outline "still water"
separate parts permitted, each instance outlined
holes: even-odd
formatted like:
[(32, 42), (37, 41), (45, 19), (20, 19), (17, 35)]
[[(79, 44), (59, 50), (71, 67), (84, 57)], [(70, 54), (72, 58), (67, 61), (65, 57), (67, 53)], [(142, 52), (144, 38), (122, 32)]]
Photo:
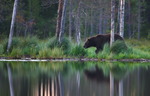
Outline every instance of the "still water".
[(33, 62), (0, 62), (0, 96), (150, 96), (150, 64), (148, 63), (132, 63), (112, 62), (114, 63), (106, 62)]

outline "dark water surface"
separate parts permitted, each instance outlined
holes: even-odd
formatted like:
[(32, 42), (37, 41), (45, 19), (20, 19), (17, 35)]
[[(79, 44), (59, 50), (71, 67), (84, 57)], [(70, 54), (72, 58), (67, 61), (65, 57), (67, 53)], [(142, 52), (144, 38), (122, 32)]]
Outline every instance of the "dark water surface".
[(33, 62), (0, 62), (0, 96), (150, 96), (150, 64), (148, 63), (127, 63), (115, 62), (111, 63), (107, 62), (108, 63), (100, 62)]

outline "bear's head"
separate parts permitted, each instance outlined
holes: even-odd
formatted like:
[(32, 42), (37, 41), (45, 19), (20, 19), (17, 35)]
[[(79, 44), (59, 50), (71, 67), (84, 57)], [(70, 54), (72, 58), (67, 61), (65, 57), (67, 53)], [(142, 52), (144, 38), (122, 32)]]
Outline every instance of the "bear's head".
[(87, 39), (83, 47), (86, 48), (93, 47), (94, 45), (93, 39), (92, 38), (88, 38), (90, 39)]

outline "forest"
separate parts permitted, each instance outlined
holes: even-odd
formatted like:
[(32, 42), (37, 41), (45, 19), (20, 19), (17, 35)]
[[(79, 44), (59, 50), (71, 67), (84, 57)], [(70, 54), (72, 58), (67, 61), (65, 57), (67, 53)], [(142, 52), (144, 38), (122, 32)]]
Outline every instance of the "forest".
[[(149, 59), (150, 57), (150, 11), (149, 0), (1, 0), (0, 3), (0, 57), (21, 58), (21, 57), (42, 58), (50, 58), (54, 57), (57, 58), (80, 57), (84, 56), (90, 58), (113, 58), (117, 59), (128, 58), (142, 58)], [(129, 49), (124, 49), (121, 42), (114, 42), (110, 48), (106, 43), (103, 50), (97, 54), (95, 54), (95, 48), (84, 49), (83, 45), (87, 38), (94, 36), (98, 34), (104, 34), (111, 33), (111, 34), (118, 33), (124, 38), (127, 45)]]

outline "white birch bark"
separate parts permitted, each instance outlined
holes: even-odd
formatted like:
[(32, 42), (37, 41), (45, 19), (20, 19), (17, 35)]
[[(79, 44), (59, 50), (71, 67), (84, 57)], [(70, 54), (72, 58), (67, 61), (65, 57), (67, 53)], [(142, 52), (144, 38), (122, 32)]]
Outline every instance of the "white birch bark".
[(69, 38), (71, 41), (72, 35), (72, 7), (73, 3), (72, 5), (72, 0), (70, 0), (69, 5), (70, 6), (69, 9), (70, 7), (69, 12)]
[(124, 19), (125, 5), (125, 0), (120, 0), (120, 23), (119, 24), (120, 26), (119, 31), (120, 29), (119, 33), (121, 37), (124, 37)]
[(63, 7), (61, 20), (60, 29), (59, 38), (59, 42), (61, 42), (64, 32), (65, 27), (65, 23), (66, 11), (67, 0), (64, 0)]
[(140, 39), (140, 35), (141, 25), (141, 2), (142, 1), (138, 0), (138, 31), (137, 29), (138, 33), (138, 41)]
[(115, 20), (114, 22), (115, 18), (115, 1), (113, 0), (111, 0), (111, 31), (110, 42), (110, 46), (112, 46), (112, 44), (114, 41), (114, 34), (115, 24)]
[(123, 80), (122, 78), (119, 82), (119, 96), (123, 96)]
[(110, 72), (110, 96), (114, 96), (114, 78), (111, 71)]
[(79, 2), (79, 6), (77, 10), (76, 19), (76, 36), (77, 44), (79, 45), (81, 40), (81, 36), (80, 27), (80, 3), (82, 2)]
[(7, 48), (7, 52), (9, 52), (10, 46), (11, 48), (13, 34), (14, 32), (14, 27), (16, 16), (18, 3), (18, 0), (15, 0), (13, 10), (12, 17), (10, 30), (8, 43)]
[(10, 92), (10, 96), (14, 96), (14, 95), (13, 82), (11, 69), (9, 65), (10, 64), (7, 64), (8, 76), (9, 82)]

